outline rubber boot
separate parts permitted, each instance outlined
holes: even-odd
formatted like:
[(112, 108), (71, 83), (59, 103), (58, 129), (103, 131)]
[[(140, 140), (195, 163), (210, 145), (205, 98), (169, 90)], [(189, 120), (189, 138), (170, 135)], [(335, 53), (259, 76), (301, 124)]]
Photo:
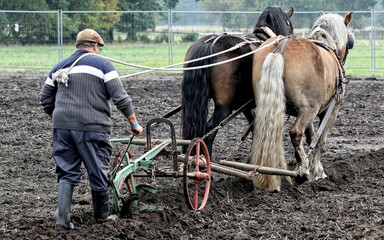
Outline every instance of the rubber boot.
[(94, 215), (96, 222), (99, 222), (108, 218), (109, 211), (110, 207), (109, 200), (109, 190), (101, 191), (96, 191), (92, 190), (92, 197), (93, 205)]
[(67, 182), (63, 182), (59, 184), (58, 189), (58, 206), (55, 213), (56, 222), (55, 229), (58, 230), (70, 230), (74, 229), (74, 225), (70, 222), (70, 212), (74, 187), (73, 185)]

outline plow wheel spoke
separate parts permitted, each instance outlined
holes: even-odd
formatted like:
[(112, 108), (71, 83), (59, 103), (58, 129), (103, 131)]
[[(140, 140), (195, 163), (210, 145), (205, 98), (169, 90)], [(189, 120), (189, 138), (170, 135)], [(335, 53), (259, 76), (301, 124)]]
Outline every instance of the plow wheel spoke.
[[(126, 166), (129, 161), (133, 161), (133, 156), (131, 152), (128, 150), (125, 149), (121, 150), (119, 157), (117, 159), (117, 164), (121, 163), (119, 162), (122, 161), (126, 161), (121, 164), (120, 169), (122, 169)], [(122, 190), (124, 186), (123, 183), (127, 184), (126, 185), (126, 187), (129, 193), (131, 193), (135, 190), (132, 189), (137, 185), (136, 178), (132, 176), (134, 175), (132, 174), (128, 175), (125, 180), (119, 186), (119, 191), (121, 191)], [(131, 186), (131, 183), (133, 182), (135, 186)], [(124, 154), (125, 152), (125, 156)]]
[(186, 199), (187, 203), (191, 209), (196, 210), (200, 210), (204, 208), (207, 202), (209, 194), (211, 181), (211, 168), (209, 154), (208, 150), (203, 140), (199, 139), (193, 139), (191, 143), (187, 150), (186, 156), (184, 160), (184, 192)]

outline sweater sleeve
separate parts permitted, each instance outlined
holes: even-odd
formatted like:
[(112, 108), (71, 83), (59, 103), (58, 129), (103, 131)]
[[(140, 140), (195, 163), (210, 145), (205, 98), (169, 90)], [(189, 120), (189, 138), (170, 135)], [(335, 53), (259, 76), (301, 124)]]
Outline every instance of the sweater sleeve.
[(43, 108), (44, 112), (48, 114), (52, 114), (54, 110), (55, 106), (55, 98), (57, 90), (54, 83), (50, 77), (49, 76), (46, 80), (40, 95), (40, 104)]
[(117, 78), (114, 78), (106, 82), (106, 86), (107, 90), (110, 95), (111, 99), (116, 106), (118, 110), (120, 110), (123, 114), (126, 117), (130, 115), (134, 112), (133, 110), (132, 101), (131, 99), (125, 90), (123, 86), (121, 81)]
[(103, 68), (104, 76), (104, 81), (107, 91), (109, 94), (111, 99), (119, 111), (121, 111), (126, 118), (134, 112), (132, 104), (132, 101), (128, 94), (124, 88), (122, 83), (120, 79), (118, 78), (118, 74), (112, 63), (110, 61), (106, 61), (104, 60)]

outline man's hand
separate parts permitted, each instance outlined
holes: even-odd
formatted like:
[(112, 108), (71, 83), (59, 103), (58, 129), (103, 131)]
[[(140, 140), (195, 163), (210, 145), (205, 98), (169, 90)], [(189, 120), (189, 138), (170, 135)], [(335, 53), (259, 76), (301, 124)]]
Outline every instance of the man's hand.
[(139, 125), (134, 113), (130, 114), (132, 115), (127, 116), (127, 120), (128, 120), (131, 126), (131, 130), (134, 136), (141, 136), (143, 131), (143, 130), (142, 126)]
[(131, 127), (132, 132), (134, 136), (141, 136), (143, 131), (143, 129), (141, 125), (137, 124), (137, 125)]

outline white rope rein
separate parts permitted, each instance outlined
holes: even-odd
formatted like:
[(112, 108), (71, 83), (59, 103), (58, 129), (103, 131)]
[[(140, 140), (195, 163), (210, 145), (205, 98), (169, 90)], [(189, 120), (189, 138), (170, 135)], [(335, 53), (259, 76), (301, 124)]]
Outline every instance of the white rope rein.
[[(133, 66), (139, 68), (154, 70), (174, 71), (187, 70), (193, 70), (211, 67), (234, 61), (252, 54), (256, 53), (256, 52), (264, 49), (276, 44), (280, 41), (287, 37), (280, 36), (277, 38), (272, 42), (262, 47), (245, 54), (239, 56), (234, 58), (229, 59), (212, 64), (210, 64), (202, 66), (191, 67), (183, 68), (167, 68), (173, 66), (175, 66), (173, 65), (162, 67), (149, 67), (137, 65), (126, 63), (106, 57), (102, 56), (105, 58), (109, 60), (114, 62), (124, 64), (122, 65)], [(190, 61), (181, 63), (175, 65), (179, 65), (191, 62), (197, 61), (199, 59), (195, 59)], [(216, 54), (214, 54), (204, 57), (203, 58), (203, 59), (211, 57)], [(222, 52), (219, 53), (222, 54)]]
[[(160, 69), (173, 67), (190, 63), (195, 62), (206, 59), (210, 58), (229, 52), (233, 51), (244, 46), (248, 44), (256, 43), (260, 43), (260, 41), (258, 40), (254, 40), (250, 41), (248, 40), (244, 40), (244, 42), (242, 42), (226, 50), (225, 50), (209, 55), (199, 58), (190, 60), (183, 62), (175, 64), (162, 67)], [(156, 71), (157, 69), (150, 68), (152, 69), (150, 70), (148, 70), (131, 74), (125, 75), (119, 77), (120, 79), (123, 78), (130, 77), (142, 74)], [(181, 68), (177, 68), (177, 71), (178, 70), (182, 70)], [(176, 69), (174, 70), (171, 71), (176, 71)], [(165, 70), (166, 71), (169, 69)]]
[(276, 44), (280, 41), (286, 37), (282, 36), (278, 36), (275, 40), (268, 44), (264, 46), (245, 54), (229, 59), (215, 63), (201, 66), (182, 68), (169, 68), (172, 67), (198, 61), (216, 56), (234, 50), (252, 42), (247, 40), (238, 44), (231, 48), (217, 53), (196, 59), (191, 60), (167, 66), (161, 67), (152, 67), (142, 66), (134, 64), (124, 62), (93, 53), (88, 53), (84, 54), (77, 59), (69, 68), (64, 68), (60, 70), (53, 74), (52, 79), (53, 81), (57, 81), (59, 84), (63, 83), (68, 87), (68, 77), (69, 73), (72, 69), (80, 60), (86, 56), (91, 55), (102, 57), (112, 62), (118, 63), (124, 65), (143, 69), (147, 69), (147, 71), (121, 76), (118, 78), (124, 78), (155, 71), (181, 71), (194, 70), (212, 67), (234, 61), (245, 57)]

